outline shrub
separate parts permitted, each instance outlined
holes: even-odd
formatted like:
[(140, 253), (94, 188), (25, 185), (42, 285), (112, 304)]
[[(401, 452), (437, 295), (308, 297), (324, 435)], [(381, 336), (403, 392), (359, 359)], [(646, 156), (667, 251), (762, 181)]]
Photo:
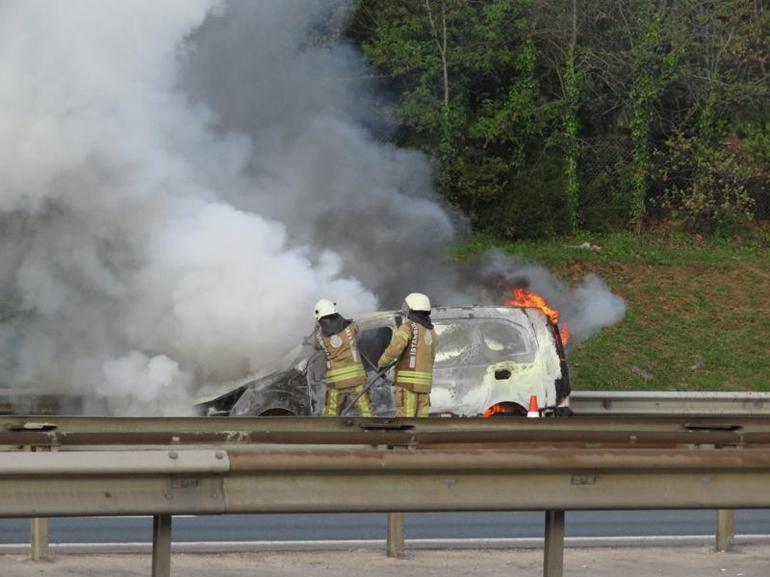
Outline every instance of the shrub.
[(748, 184), (752, 177), (743, 160), (739, 143), (735, 140), (725, 139), (711, 145), (678, 132), (666, 141), (664, 149), (656, 153), (656, 167), (655, 175), (660, 193), (657, 204), (668, 213), (673, 222), (691, 231), (707, 234), (728, 235), (743, 230), (754, 215), (755, 202), (748, 190)]

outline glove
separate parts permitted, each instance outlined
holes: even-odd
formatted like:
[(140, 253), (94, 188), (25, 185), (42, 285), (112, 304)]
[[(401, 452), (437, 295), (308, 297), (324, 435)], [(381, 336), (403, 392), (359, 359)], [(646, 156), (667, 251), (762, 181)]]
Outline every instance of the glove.
[(381, 375), (382, 374), (386, 373), (392, 367), (395, 365), (395, 361), (390, 363), (382, 364), (378, 363), (378, 371)]

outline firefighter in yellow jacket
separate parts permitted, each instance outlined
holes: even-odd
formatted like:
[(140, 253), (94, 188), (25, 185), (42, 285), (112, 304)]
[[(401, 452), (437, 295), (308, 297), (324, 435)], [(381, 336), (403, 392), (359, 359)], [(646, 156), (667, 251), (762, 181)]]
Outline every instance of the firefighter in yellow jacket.
[(315, 348), (323, 350), (327, 361), (326, 383), (327, 387), (325, 416), (338, 416), (354, 399), (360, 415), (367, 417), (372, 415), (368, 396), (364, 392), (366, 374), (358, 351), (356, 339), (358, 328), (356, 323), (343, 317), (337, 312), (335, 303), (327, 299), (321, 299), (315, 304), (314, 315), (318, 325), (315, 334)]
[(396, 412), (396, 417), (428, 417), (430, 407), (430, 395), (433, 379), (433, 366), (437, 348), (437, 338), (430, 318), (431, 304), (427, 296), (420, 293), (411, 293), (405, 298), (404, 309), (404, 321), (392, 338), (391, 342), (378, 361), (380, 369), (396, 362), (395, 375), (394, 379)]

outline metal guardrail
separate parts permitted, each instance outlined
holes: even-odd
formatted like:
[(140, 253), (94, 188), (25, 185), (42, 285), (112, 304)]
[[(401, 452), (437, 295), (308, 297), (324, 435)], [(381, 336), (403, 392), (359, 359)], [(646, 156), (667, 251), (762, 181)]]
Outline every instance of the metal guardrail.
[(676, 416), (650, 417), (627, 416), (622, 419), (579, 415), (571, 418), (524, 419), (520, 418), (434, 418), (422, 419), (271, 417), (175, 418), (25, 417), (0, 417), (0, 446), (48, 446), (66, 450), (86, 445), (101, 446), (246, 446), (258, 444), (365, 445), (433, 446), (450, 444), (521, 443), (554, 445), (649, 446), (688, 444), (753, 445), (770, 443), (770, 420), (765, 416)]
[(709, 415), (722, 416), (726, 415), (765, 416), (770, 415), (770, 393), (758, 392), (701, 392), (679, 391), (604, 391), (576, 390), (570, 396), (570, 406), (579, 415), (654, 415), (658, 416), (671, 415)]
[[(215, 514), (289, 512), (363, 512), (529, 510), (546, 510), (545, 577), (562, 575), (565, 510), (690, 508), (721, 509), (770, 507), (770, 417), (704, 417), (655, 418), (489, 419), (288, 419), (284, 418), (182, 419), (95, 419), (71, 417), (0, 417), (0, 517), (150, 514), (154, 516), (153, 576), (166, 577), (170, 570), (171, 515), (177, 514)], [(399, 555), (400, 513), (390, 513), (393, 553)]]
[[(88, 451), (2, 455), (0, 459), (0, 517), (99, 515), (279, 513), (425, 511), (559, 510), (591, 510), (679, 508), (770, 508), (770, 448), (744, 449), (696, 448), (684, 449), (492, 449), (470, 452), (463, 450), (429, 449), (395, 451), (391, 449), (305, 449)], [(155, 466), (126, 466), (124, 462), (137, 463), (144, 459)]]
[[(683, 391), (622, 391), (574, 390), (570, 397), (571, 407), (579, 414), (588, 416), (605, 415), (746, 415), (770, 415), (770, 393), (760, 392), (705, 392)], [(106, 399), (96, 400), (82, 395), (58, 394), (46, 391), (4, 389), (0, 388), (0, 415), (28, 414), (45, 415), (81, 414), (89, 406), (97, 406), (107, 412)]]

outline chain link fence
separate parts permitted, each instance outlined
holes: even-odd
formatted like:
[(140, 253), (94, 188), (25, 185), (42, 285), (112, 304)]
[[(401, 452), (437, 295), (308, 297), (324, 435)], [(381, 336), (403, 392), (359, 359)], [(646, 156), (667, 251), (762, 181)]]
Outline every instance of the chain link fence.
[(603, 135), (581, 139), (581, 153), (578, 165), (578, 175), (580, 182), (580, 204), (579, 209), (581, 228), (592, 231), (605, 232), (627, 228), (629, 220), (630, 183), (633, 165), (633, 143), (628, 135)]

